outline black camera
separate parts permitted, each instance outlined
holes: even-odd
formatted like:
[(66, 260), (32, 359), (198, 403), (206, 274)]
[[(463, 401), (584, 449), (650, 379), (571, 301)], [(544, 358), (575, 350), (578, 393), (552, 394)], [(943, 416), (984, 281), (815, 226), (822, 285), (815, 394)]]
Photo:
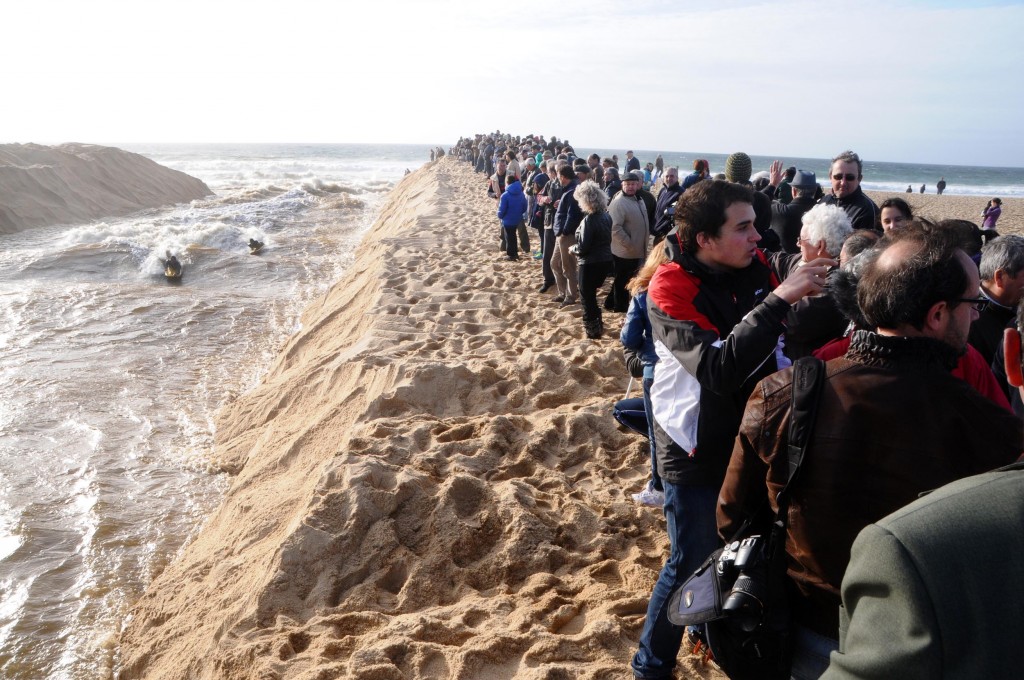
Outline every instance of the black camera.
[(732, 587), (723, 604), (723, 610), (735, 619), (743, 631), (752, 632), (761, 624), (767, 587), (767, 565), (764, 554), (762, 536), (756, 535), (738, 541), (734, 541), (723, 550), (716, 566), (719, 574), (725, 578), (730, 579), (735, 575)]

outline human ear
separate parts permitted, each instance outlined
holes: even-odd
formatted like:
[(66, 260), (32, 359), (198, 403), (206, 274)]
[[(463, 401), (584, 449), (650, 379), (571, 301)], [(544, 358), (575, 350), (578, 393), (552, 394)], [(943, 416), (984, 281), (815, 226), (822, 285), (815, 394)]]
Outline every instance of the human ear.
[(928, 331), (939, 332), (944, 331), (950, 313), (949, 304), (943, 300), (932, 305), (929, 309), (924, 320), (924, 330)]

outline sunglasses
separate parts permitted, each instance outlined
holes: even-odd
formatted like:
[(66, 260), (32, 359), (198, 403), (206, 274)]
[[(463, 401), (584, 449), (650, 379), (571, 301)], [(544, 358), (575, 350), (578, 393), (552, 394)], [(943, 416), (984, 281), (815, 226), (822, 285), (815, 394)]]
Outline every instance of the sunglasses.
[(983, 296), (978, 298), (958, 299), (954, 299), (953, 302), (970, 304), (976, 311), (981, 312), (985, 310), (989, 304), (989, 300)]
[(857, 176), (853, 174), (836, 174), (832, 176), (832, 179), (836, 181), (840, 181), (844, 179), (848, 182), (856, 181)]

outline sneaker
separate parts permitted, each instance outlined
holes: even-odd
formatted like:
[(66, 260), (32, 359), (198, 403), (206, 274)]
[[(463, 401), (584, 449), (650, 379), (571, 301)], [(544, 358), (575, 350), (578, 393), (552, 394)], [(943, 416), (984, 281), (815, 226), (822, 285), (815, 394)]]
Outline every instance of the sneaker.
[(561, 307), (568, 307), (568, 306), (576, 304), (576, 300), (574, 299), (570, 299), (566, 298), (561, 301)]
[(553, 298), (552, 299), (553, 302), (561, 303), (565, 300), (564, 296), (559, 295)]
[(646, 487), (640, 492), (632, 495), (633, 500), (641, 505), (653, 507), (663, 507), (665, 500), (664, 492), (653, 489), (653, 481), (648, 483)]
[(538, 252), (533, 255), (533, 259), (535, 260), (539, 260), (543, 258), (543, 254), (542, 252)]

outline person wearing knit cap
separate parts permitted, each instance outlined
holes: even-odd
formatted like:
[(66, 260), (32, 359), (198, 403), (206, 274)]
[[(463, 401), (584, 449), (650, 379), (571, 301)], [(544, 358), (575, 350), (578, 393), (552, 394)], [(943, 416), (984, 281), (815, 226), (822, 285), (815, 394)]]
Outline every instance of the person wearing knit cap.
[(741, 152), (737, 152), (732, 154), (727, 158), (725, 166), (725, 172), (727, 181), (746, 185), (749, 183), (752, 172), (752, 163), (750, 157), (745, 153)]
[[(757, 244), (760, 249), (772, 252), (778, 252), (782, 247), (776, 234), (770, 230), (771, 220), (771, 200), (774, 193), (774, 186), (769, 185), (770, 194), (754, 190), (755, 227), (763, 239)], [(727, 158), (725, 166), (725, 175), (727, 181), (750, 187), (750, 179), (752, 172), (752, 162), (749, 156), (743, 152), (735, 152)]]

